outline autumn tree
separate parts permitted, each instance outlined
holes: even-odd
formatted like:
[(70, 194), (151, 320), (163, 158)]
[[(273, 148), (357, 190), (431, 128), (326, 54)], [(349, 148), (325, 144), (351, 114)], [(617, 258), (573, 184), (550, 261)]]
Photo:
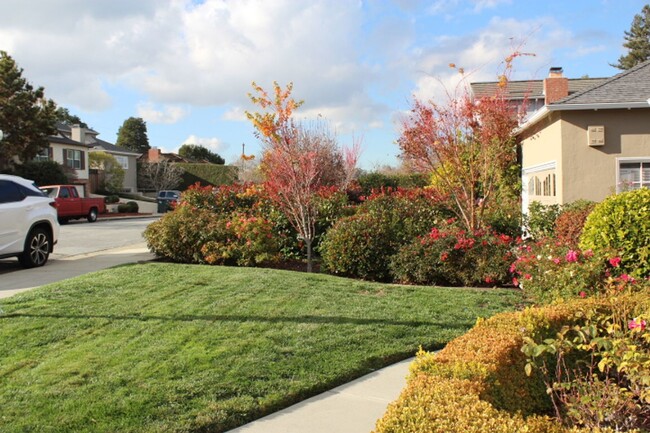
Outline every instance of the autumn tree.
[(620, 56), (617, 64), (612, 66), (622, 70), (630, 69), (638, 64), (650, 59), (650, 5), (645, 4), (640, 14), (635, 15), (631, 25), (630, 31), (625, 31), (624, 35), (625, 43), (622, 45), (628, 50), (627, 54)]
[(474, 100), (466, 87), (462, 87), (460, 94), (452, 98), (445, 104), (415, 100), (410, 114), (403, 122), (401, 135), (398, 141), (403, 157), (417, 169), (432, 174), (434, 186), (451, 198), (453, 210), (467, 230), (479, 229), (485, 225), (485, 212), (494, 203), (499, 201), (505, 190), (513, 191), (506, 181), (509, 172), (516, 163), (516, 143), (513, 133), (517, 123), (516, 111), (506, 100), (507, 79), (501, 76), (499, 89), (495, 95)]
[(252, 101), (265, 111), (258, 113), (245, 113), (256, 129), (256, 134), (263, 144), (264, 150), (260, 168), (265, 175), (267, 188), (272, 198), (288, 219), (306, 246), (308, 272), (312, 271), (313, 242), (316, 236), (316, 224), (318, 216), (318, 207), (316, 198), (323, 186), (343, 186), (350, 179), (358, 158), (359, 150), (358, 144), (343, 152), (339, 150), (336, 139), (324, 122), (302, 123), (295, 122), (292, 117), (293, 113), (302, 103), (291, 98), (292, 84), (287, 85), (284, 90), (274, 82), (274, 96), (272, 100), (263, 88), (252, 83), (258, 96), (249, 95)]
[(184, 170), (176, 165), (167, 161), (152, 163), (144, 163), (138, 166), (138, 186), (144, 189), (159, 191), (161, 190), (174, 189), (181, 183)]
[(14, 157), (23, 162), (29, 161), (49, 145), (48, 136), (56, 134), (56, 104), (51, 100), (45, 98), (43, 87), (34, 88), (23, 76), (23, 69), (19, 68), (13, 58), (4, 51), (0, 51), (0, 129), (3, 133), (0, 145), (0, 170), (10, 169), (14, 164)]
[(225, 164), (225, 160), (218, 154), (214, 152), (203, 146), (194, 144), (183, 144), (179, 149), (178, 154), (182, 157), (188, 159), (192, 161), (206, 161), (213, 164), (217, 164), (221, 165)]
[(150, 147), (148, 139), (146, 122), (142, 118), (130, 117), (124, 121), (122, 126), (119, 129), (116, 144), (117, 146), (126, 148), (135, 152), (146, 153)]

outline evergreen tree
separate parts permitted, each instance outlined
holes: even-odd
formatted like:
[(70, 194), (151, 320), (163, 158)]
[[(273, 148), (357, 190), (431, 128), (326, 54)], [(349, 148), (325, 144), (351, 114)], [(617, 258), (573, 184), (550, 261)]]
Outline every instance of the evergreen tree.
[(50, 144), (47, 137), (56, 133), (56, 104), (51, 100), (45, 98), (43, 87), (34, 88), (22, 75), (23, 69), (19, 68), (13, 58), (4, 51), (0, 51), (0, 129), (3, 133), (3, 137), (0, 143), (0, 170), (9, 170), (14, 164), (15, 156), (22, 162), (29, 161)]
[(641, 13), (634, 16), (630, 31), (625, 31), (625, 42), (623, 46), (628, 49), (628, 53), (620, 57), (617, 65), (611, 65), (623, 70), (627, 70), (649, 59), (650, 59), (650, 5), (646, 4), (643, 8)]
[(179, 149), (178, 154), (184, 158), (194, 161), (200, 161), (204, 160), (214, 164), (224, 165), (225, 161), (220, 155), (211, 151), (207, 148), (203, 146), (194, 144), (183, 144)]
[(122, 147), (126, 148), (135, 152), (146, 153), (150, 148), (147, 133), (146, 123), (142, 118), (128, 117), (118, 131), (118, 135), (116, 145)]
[(58, 107), (56, 111), (57, 121), (64, 123), (68, 125), (78, 125), (84, 128), (88, 128), (87, 124), (81, 120), (79, 116), (71, 114), (67, 108), (63, 107)]

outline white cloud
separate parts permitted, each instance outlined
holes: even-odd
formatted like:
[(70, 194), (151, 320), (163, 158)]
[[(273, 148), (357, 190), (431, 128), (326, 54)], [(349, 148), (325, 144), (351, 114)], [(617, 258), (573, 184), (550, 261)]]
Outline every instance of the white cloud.
[(168, 105), (159, 107), (150, 102), (147, 102), (138, 104), (137, 109), (138, 116), (149, 122), (156, 124), (172, 124), (176, 123), (188, 115), (189, 110), (180, 106), (174, 105)]
[(195, 135), (190, 135), (184, 140), (182, 144), (193, 144), (202, 146), (216, 153), (222, 154), (229, 148), (228, 144), (224, 143), (216, 137), (208, 138), (199, 137)]

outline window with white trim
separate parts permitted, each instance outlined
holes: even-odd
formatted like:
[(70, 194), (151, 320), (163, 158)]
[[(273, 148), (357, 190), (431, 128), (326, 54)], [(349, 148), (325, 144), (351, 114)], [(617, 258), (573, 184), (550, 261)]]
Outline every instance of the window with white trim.
[(644, 187), (650, 188), (650, 159), (648, 160), (635, 161), (623, 160), (619, 161), (619, 167), (618, 190), (623, 191), (637, 189)]
[(128, 157), (125, 156), (115, 155), (114, 156), (116, 160), (120, 165), (123, 169), (127, 170), (128, 168)]
[(64, 165), (70, 168), (84, 170), (84, 159), (83, 161), (84, 152), (79, 150), (71, 149), (63, 149), (64, 161)]

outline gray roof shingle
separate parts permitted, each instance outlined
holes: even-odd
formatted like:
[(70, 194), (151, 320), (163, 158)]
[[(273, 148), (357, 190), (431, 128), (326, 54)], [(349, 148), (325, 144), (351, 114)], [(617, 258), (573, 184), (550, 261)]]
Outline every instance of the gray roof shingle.
[[(511, 100), (522, 99), (526, 98), (531, 99), (544, 99), (543, 86), (543, 80), (523, 80), (521, 81), (509, 81), (507, 89), (507, 98)], [(577, 79), (569, 79), (569, 96), (601, 84), (609, 79), (607, 78), (579, 78)], [(470, 84), (473, 93), (476, 98), (487, 97), (491, 97), (497, 92), (498, 86), (498, 82), (478, 82)]]
[(599, 84), (569, 96), (550, 105), (563, 105), (604, 104), (610, 104), (640, 103), (647, 102), (650, 98), (650, 59)]

